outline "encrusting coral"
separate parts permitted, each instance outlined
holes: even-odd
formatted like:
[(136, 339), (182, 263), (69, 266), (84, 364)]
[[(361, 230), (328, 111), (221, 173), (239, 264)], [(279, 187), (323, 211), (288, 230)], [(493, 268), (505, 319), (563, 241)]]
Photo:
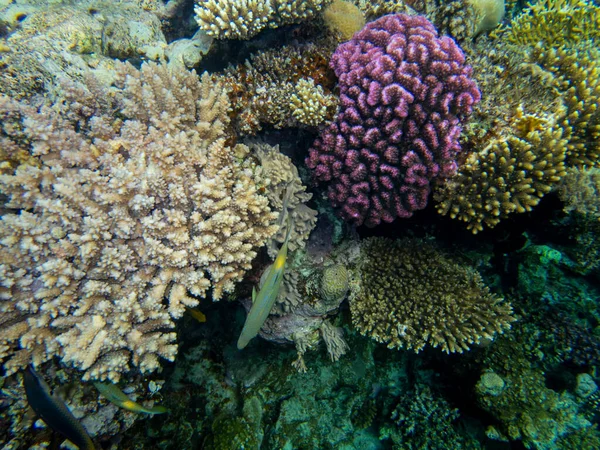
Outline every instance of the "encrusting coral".
[(439, 347), (446, 353), (461, 352), (469, 349), (469, 345), (478, 343), (483, 339), (492, 339), (494, 335), (508, 329), (514, 318), (509, 304), (491, 293), (475, 270), (452, 260), (430, 243), (419, 240), (406, 239), (394, 241), (382, 238), (370, 238), (362, 242), (361, 290), (350, 302), (352, 321), (360, 333), (386, 345), (390, 348), (406, 348), (418, 352), (426, 346)]
[[(211, 290), (214, 301), (229, 293), (249, 268), (258, 248), (277, 230), (275, 213), (270, 211), (267, 198), (258, 192), (254, 163), (243, 163), (248, 147), (226, 145), (229, 103), (226, 91), (204, 74), (201, 80), (195, 73), (147, 62), (138, 70), (127, 64), (117, 63), (116, 89), (90, 93), (85, 86), (63, 85), (63, 98), (39, 109), (2, 96), (0, 100), (2, 110), (19, 110), (19, 120), (13, 124), (13, 133), (1, 139), (29, 151), (39, 164), (19, 166), (14, 173), (0, 176), (0, 186), (9, 199), (5, 207), (12, 211), (0, 220), (1, 325), (0, 356), (8, 375), (32, 362), (36, 366), (54, 356), (84, 372), (83, 379), (117, 379), (133, 366), (145, 373), (159, 368), (159, 357), (171, 360), (176, 356), (174, 321)], [(99, 102), (114, 99), (114, 110), (103, 107)]]
[(275, 28), (288, 24), (298, 23), (313, 17), (328, 4), (330, 0), (197, 0), (195, 10), (198, 26), (210, 35), (220, 39), (250, 39), (265, 28)]

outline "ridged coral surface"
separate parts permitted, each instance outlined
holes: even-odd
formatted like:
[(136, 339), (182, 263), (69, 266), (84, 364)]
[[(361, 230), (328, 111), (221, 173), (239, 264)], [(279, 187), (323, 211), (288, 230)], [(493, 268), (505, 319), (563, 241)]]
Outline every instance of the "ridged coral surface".
[(471, 68), (466, 65), (463, 53), (451, 38), (438, 36), (432, 24), (423, 17), (398, 14), (385, 16), (369, 24), (348, 42), (339, 46), (332, 58), (331, 65), (339, 79), (341, 108), (336, 121), (326, 128), (315, 142), (306, 161), (316, 181), (327, 185), (327, 197), (343, 218), (357, 225), (375, 226), (381, 222), (391, 222), (397, 217), (407, 217), (426, 206), (432, 181), (453, 176), (456, 170), (456, 156), (459, 151), (460, 119), (470, 114), (472, 105), (480, 100), (480, 93), (470, 76)]
[[(9, 374), (33, 362), (36, 366), (54, 356), (85, 372), (84, 378), (117, 378), (134, 365), (143, 373), (159, 368), (159, 357), (173, 360), (176, 354), (174, 320), (182, 316), (186, 306), (194, 306), (197, 301), (211, 290), (214, 300), (231, 291), (249, 267), (257, 249), (277, 230), (266, 197), (258, 193), (253, 170), (236, 161), (248, 151), (247, 146), (227, 147), (224, 132), (229, 104), (226, 92), (205, 75), (201, 81), (195, 73), (145, 63), (140, 71), (127, 64), (118, 64), (115, 91), (92, 92), (71, 86), (68, 98), (40, 109), (0, 96), (1, 111), (15, 111), (12, 126), (6, 128), (1, 141), (25, 148), (38, 160), (38, 165), (22, 164), (13, 173), (0, 177), (0, 188), (10, 198), (6, 206), (11, 211), (0, 220), (1, 325), (0, 356)], [(102, 110), (101, 100), (113, 98), (124, 119), (117, 119), (113, 110)]]
[(362, 244), (361, 254), (364, 259), (361, 274), (361, 290), (350, 303), (353, 324), (361, 333), (392, 348), (407, 348), (418, 352), (427, 345), (440, 348), (447, 353), (462, 352), (469, 349), (469, 345), (488, 339), (508, 328), (513, 319), (511, 306), (490, 292), (484, 284), (478, 272), (451, 259), (431, 244), (424, 241), (407, 239), (394, 241), (381, 238), (370, 238)]

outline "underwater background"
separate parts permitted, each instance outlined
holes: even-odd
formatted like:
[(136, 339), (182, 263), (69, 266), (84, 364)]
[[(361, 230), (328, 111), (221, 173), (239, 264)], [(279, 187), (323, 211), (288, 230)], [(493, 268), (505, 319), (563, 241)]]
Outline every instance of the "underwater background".
[(497, 0), (121, 0), (0, 0), (0, 447), (4, 449), (360, 449), (599, 449), (600, 273), (600, 5), (590, 0), (501, 1)]

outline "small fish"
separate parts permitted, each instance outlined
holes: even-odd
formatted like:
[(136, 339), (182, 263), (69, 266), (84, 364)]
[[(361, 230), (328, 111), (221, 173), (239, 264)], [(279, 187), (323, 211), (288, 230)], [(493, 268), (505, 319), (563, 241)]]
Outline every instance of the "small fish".
[(74, 444), (81, 450), (92, 450), (95, 448), (91, 439), (85, 429), (77, 419), (72, 414), (63, 401), (51, 395), (49, 386), (36, 372), (30, 364), (23, 375), (26, 394), (28, 402), (31, 407), (40, 418), (53, 430), (59, 433)]
[(151, 408), (147, 408), (133, 401), (116, 386), (111, 383), (94, 382), (95, 386), (102, 395), (108, 400), (118, 406), (133, 412), (151, 414), (161, 414), (167, 412), (166, 408), (162, 406), (155, 406)]
[(267, 270), (265, 281), (257, 295), (254, 287), (252, 293), (252, 305), (237, 343), (237, 348), (241, 350), (257, 335), (269, 314), (275, 301), (278, 296), (284, 273), (287, 255), (289, 238), (292, 228), (290, 224), (283, 244), (276, 257), (275, 261)]
[(200, 311), (194, 308), (192, 308), (186, 307), (186, 311), (195, 319), (199, 322), (201, 323), (205, 323), (206, 321), (206, 316)]

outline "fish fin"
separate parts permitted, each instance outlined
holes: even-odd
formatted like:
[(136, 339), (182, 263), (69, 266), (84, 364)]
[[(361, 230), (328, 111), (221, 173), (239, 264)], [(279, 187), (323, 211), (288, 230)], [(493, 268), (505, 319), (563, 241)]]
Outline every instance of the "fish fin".
[(162, 414), (168, 412), (167, 408), (163, 406), (158, 405), (151, 408), (146, 408), (146, 412), (150, 414)]

